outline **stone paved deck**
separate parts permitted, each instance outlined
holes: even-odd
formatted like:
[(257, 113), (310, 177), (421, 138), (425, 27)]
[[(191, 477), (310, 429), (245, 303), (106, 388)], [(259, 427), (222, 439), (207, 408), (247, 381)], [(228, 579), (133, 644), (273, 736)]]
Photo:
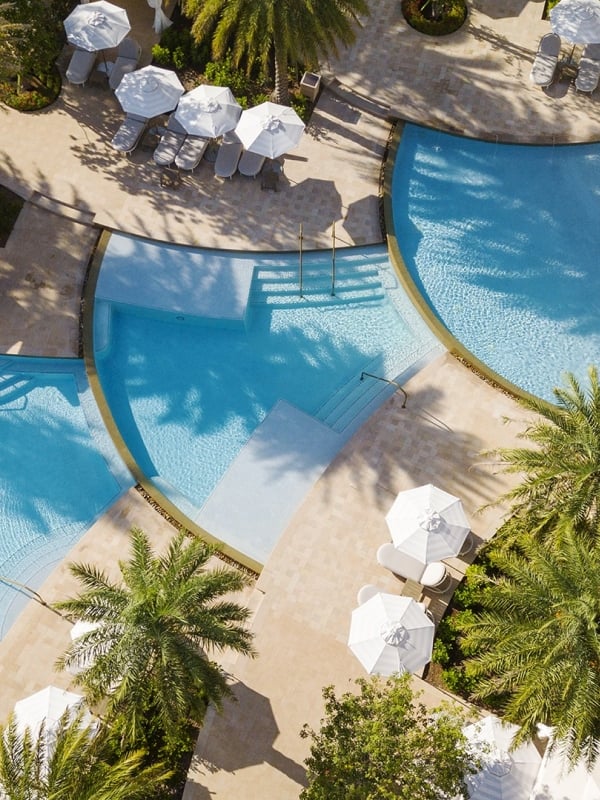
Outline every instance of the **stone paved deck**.
[[(323, 70), (337, 93), (323, 92), (301, 146), (286, 159), (282, 192), (264, 193), (252, 179), (217, 182), (206, 163), (177, 190), (162, 189), (147, 149), (121, 160), (107, 145), (123, 117), (112, 95), (98, 84), (81, 89), (67, 86), (52, 109), (24, 116), (0, 106), (0, 181), (31, 201), (0, 258), (0, 351), (41, 355), (76, 355), (79, 291), (99, 225), (175, 242), (238, 249), (296, 249), (299, 223), (304, 225), (306, 247), (329, 247), (333, 220), (344, 245), (381, 241), (378, 215), (379, 165), (391, 127), (388, 118), (395, 116), (487, 138), (537, 142), (588, 141), (600, 139), (599, 95), (579, 96), (564, 83), (542, 92), (529, 84), (527, 76), (537, 42), (549, 25), (541, 20), (542, 0), (474, 0), (467, 26), (451, 36), (434, 40), (410, 30), (400, 17), (398, 0), (379, 0), (353, 48)], [(370, 581), (392, 591), (412, 591), (376, 565), (375, 549), (387, 536), (383, 517), (397, 491), (430, 481), (461, 496), (479, 538), (492, 536), (503, 510), (476, 511), (506, 488), (506, 479), (481, 463), (480, 450), (513, 444), (518, 426), (505, 426), (502, 415), (519, 416), (512, 402), (447, 355), (428, 365), (408, 383), (409, 405), (403, 412), (397, 396), (384, 405), (348, 444), (307, 497), (274, 552), (248, 602), (256, 611), (253, 626), (260, 658), (230, 664), (239, 700), (225, 715), (209, 721), (201, 735), (185, 800), (212, 798), (298, 798), (307, 744), (297, 736), (302, 723), (319, 724), (322, 685), (333, 683), (342, 689), (362, 671), (344, 644), (358, 587)], [(69, 639), (65, 622), (32, 602), (0, 645), (0, 718), (4, 718), (16, 700), (52, 682), (68, 687), (68, 676), (53, 673), (52, 663)], [(158, 543), (170, 536), (169, 526), (131, 491), (75, 547), (69, 558), (90, 560), (112, 571), (131, 525), (143, 526)], [(143, 45), (142, 63), (149, 62), (152, 13), (144, 0), (126, 0), (135, 36)], [(42, 595), (51, 601), (73, 590), (64, 564), (42, 586)], [(450, 564), (456, 581), (466, 565), (456, 559)], [(448, 594), (431, 605), (439, 618)], [(416, 679), (434, 703), (440, 696)], [(382, 118), (364, 111), (375, 104), (382, 110)]]

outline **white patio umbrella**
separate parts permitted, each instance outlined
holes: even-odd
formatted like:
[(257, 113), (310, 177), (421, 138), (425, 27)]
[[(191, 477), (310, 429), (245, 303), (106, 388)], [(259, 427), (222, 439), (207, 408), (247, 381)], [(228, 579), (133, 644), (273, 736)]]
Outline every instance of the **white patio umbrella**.
[[(52, 686), (48, 686), (40, 691), (17, 702), (14, 707), (14, 713), (18, 731), (23, 734), (28, 727), (32, 735), (35, 739), (39, 734), (42, 724), (44, 724), (44, 733), (47, 743), (52, 743), (59, 722), (63, 714), (68, 711), (72, 711), (74, 715), (82, 707), (84, 700), (83, 696)], [(86, 726), (95, 723), (94, 719), (90, 713), (86, 712), (81, 723)]]
[(63, 22), (68, 41), (78, 48), (93, 52), (115, 47), (123, 40), (131, 28), (126, 10), (105, 0), (95, 0), (97, 1), (77, 5)]
[(541, 765), (529, 800), (564, 800), (569, 797), (578, 800), (600, 800), (600, 759), (592, 768), (588, 769), (584, 759), (579, 760), (572, 768), (558, 746), (553, 749), (550, 742), (543, 756)]
[(427, 484), (410, 490), (400, 492), (386, 516), (386, 521), (396, 548), (426, 564), (457, 555), (460, 551), (470, 530), (470, 525), (464, 513), (460, 499), (430, 484)]
[(245, 149), (271, 159), (275, 159), (297, 146), (305, 129), (305, 125), (297, 114), (292, 108), (269, 102), (265, 102), (252, 108), (243, 111), (235, 130)]
[(173, 110), (184, 91), (184, 87), (174, 71), (150, 65), (130, 73), (124, 75), (115, 93), (124, 111), (129, 114), (134, 114), (148, 119)]
[(229, 88), (209, 85), (200, 85), (181, 97), (175, 112), (175, 117), (189, 134), (211, 138), (216, 138), (234, 129), (242, 113), (242, 109)]
[[(80, 620), (76, 621), (71, 629), (70, 634), (71, 640), (75, 641), (88, 633), (92, 632), (100, 627), (100, 623), (96, 623)], [(82, 658), (77, 664), (75, 664), (69, 667), (68, 670), (71, 674), (76, 675), (89, 666), (91, 666), (94, 660), (91, 656)]]
[(348, 646), (361, 662), (369, 674), (377, 674), (388, 676), (396, 672), (416, 672), (430, 661), (432, 652), (435, 628), (433, 622), (412, 598), (380, 592), (352, 611)]
[(553, 32), (559, 35), (574, 44), (600, 43), (600, 0), (562, 0), (550, 10), (550, 19)]
[(541, 763), (541, 757), (533, 743), (522, 744), (514, 750), (510, 750), (513, 739), (519, 728), (515, 725), (503, 723), (497, 716), (490, 715), (476, 723), (466, 726), (463, 731), (469, 742), (472, 751), (482, 764), (482, 769), (467, 779), (468, 791), (470, 800), (523, 800), (529, 798)]

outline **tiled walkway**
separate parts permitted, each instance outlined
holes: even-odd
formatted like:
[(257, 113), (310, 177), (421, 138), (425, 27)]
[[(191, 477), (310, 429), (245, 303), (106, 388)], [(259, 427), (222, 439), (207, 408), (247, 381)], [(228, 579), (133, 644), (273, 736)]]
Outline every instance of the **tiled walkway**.
[[(353, 49), (327, 68), (329, 80), (354, 93), (358, 108), (330, 92), (323, 93), (301, 146), (287, 158), (281, 193), (262, 192), (257, 182), (239, 177), (220, 183), (205, 164), (177, 190), (162, 189), (149, 151), (141, 150), (131, 159), (118, 159), (108, 144), (122, 116), (114, 97), (103, 87), (67, 88), (53, 108), (26, 116), (0, 107), (0, 181), (32, 201), (0, 258), (0, 351), (41, 355), (76, 355), (80, 286), (97, 231), (90, 222), (174, 242), (238, 249), (296, 249), (300, 222), (304, 225), (305, 247), (330, 247), (333, 220), (342, 245), (381, 241), (378, 211), (379, 167), (390, 129), (386, 114), (490, 138), (556, 142), (600, 139), (600, 107), (597, 97), (578, 96), (563, 83), (544, 92), (531, 86), (527, 78), (536, 43), (549, 24), (541, 20), (542, 0), (474, 0), (466, 27), (445, 39), (429, 39), (409, 29), (400, 16), (398, 0), (378, 0)], [(520, 417), (514, 403), (446, 354), (420, 372), (408, 383), (409, 405), (402, 411), (399, 396), (391, 399), (348, 444), (311, 491), (278, 544), (248, 602), (257, 610), (253, 625), (259, 659), (230, 664), (239, 702), (204, 726), (186, 793), (186, 800), (253, 798), (288, 800), (299, 797), (307, 744), (297, 735), (303, 723), (319, 724), (322, 686), (333, 683), (343, 690), (362, 670), (345, 646), (350, 614), (359, 586), (370, 581), (392, 591), (409, 590), (376, 564), (375, 549), (388, 538), (383, 517), (398, 490), (431, 481), (462, 497), (476, 534), (484, 540), (495, 532), (503, 509), (478, 510), (505, 489), (505, 478), (483, 463), (480, 451), (513, 444), (519, 425), (504, 425), (503, 416)], [(65, 622), (33, 602), (0, 644), (0, 718), (4, 718), (17, 699), (52, 682), (67, 687), (69, 677), (52, 673), (52, 663), (69, 639)], [(122, 553), (127, 529), (137, 524), (163, 543), (169, 536), (168, 524), (132, 491), (89, 531), (70, 556), (114, 570), (114, 552)], [(136, 37), (144, 46), (143, 60), (150, 61), (152, 13), (145, 0), (126, 0)], [(64, 565), (51, 576), (40, 592), (50, 601), (73, 590)], [(372, 116), (363, 109), (376, 102), (385, 117)], [(450, 565), (457, 579), (466, 565), (456, 559)], [(417, 679), (432, 703), (440, 696)], [(431, 605), (439, 617), (448, 594)]]

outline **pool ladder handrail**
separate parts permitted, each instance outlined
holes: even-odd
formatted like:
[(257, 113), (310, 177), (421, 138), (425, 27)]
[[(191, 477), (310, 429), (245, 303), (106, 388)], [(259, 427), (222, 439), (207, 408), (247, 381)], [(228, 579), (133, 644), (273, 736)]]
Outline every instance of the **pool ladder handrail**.
[(360, 381), (363, 381), (365, 376), (384, 382), (394, 386), (403, 393), (404, 399), (401, 407), (405, 408), (407, 403), (408, 395), (404, 388), (399, 384), (396, 381), (367, 372), (361, 372)]
[(30, 599), (51, 611), (58, 616), (69, 621), (70, 621), (69, 617), (61, 612), (50, 604), (35, 590), (29, 586), (0, 574), (0, 583), (4, 583), (9, 586), (21, 592)]

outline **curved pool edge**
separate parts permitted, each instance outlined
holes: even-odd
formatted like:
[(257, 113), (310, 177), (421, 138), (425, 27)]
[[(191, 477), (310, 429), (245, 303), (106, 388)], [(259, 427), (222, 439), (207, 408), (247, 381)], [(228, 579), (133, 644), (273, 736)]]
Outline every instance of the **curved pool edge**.
[(551, 405), (548, 401), (523, 389), (493, 370), (476, 356), (454, 336), (435, 314), (419, 290), (410, 273), (403, 258), (400, 245), (395, 233), (392, 203), (392, 182), (396, 159), (402, 136), (405, 120), (398, 120), (391, 138), (387, 158), (384, 165), (383, 186), (383, 209), (389, 258), (393, 268), (407, 295), (425, 322), (451, 355), (461, 360), (484, 380), (495, 385), (501, 390), (520, 400), (547, 403)]
[(218, 547), (223, 556), (255, 574), (260, 574), (263, 565), (215, 537), (188, 517), (164, 494), (142, 472), (126, 444), (110, 410), (100, 383), (96, 368), (93, 346), (93, 328), (95, 293), (102, 261), (112, 233), (110, 229), (103, 229), (98, 244), (93, 256), (85, 288), (82, 332), (83, 358), (90, 387), (104, 424), (121, 458), (147, 497), (159, 507), (175, 525), (180, 526), (191, 533)]

